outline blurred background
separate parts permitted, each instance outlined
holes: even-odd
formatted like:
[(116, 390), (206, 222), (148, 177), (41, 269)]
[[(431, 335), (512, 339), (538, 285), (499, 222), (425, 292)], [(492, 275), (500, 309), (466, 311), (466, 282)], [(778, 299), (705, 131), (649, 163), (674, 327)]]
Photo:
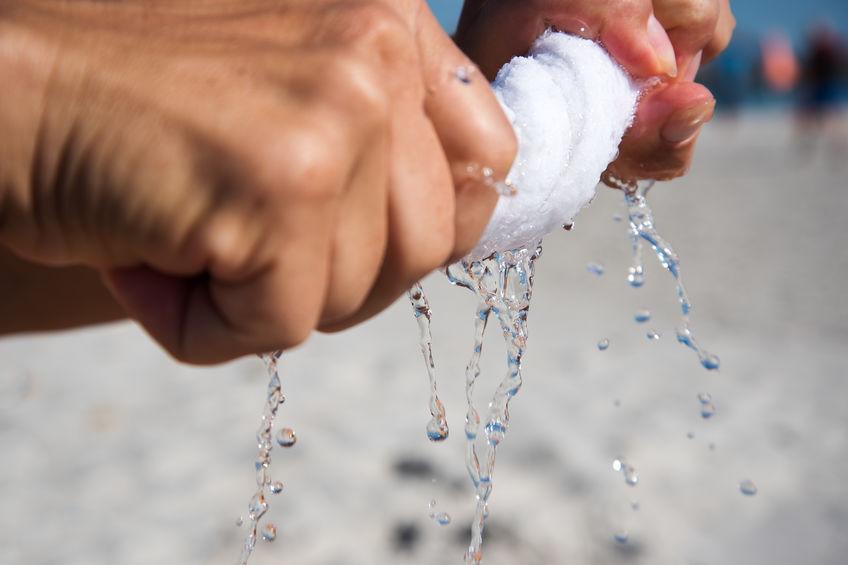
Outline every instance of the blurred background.
[[(621, 194), (604, 188), (570, 231), (549, 235), (537, 271), (523, 389), (511, 404), (512, 427), (499, 452), (485, 551), (486, 564), (844, 565), (848, 560), (848, 488), (843, 474), (848, 466), (848, 302), (843, 298), (848, 274), (848, 131), (845, 62), (848, 5), (844, 0), (786, 1), (736, 1), (737, 34), (726, 54), (702, 70), (719, 101), (719, 116), (705, 130), (688, 177), (656, 186), (649, 195), (660, 232), (677, 247), (693, 306), (693, 327), (704, 346), (722, 357), (721, 371), (705, 372), (692, 352), (675, 343), (673, 329), (678, 321), (673, 283), (652, 257), (646, 257), (647, 285), (637, 290), (626, 285), (629, 249)], [(217, 368), (195, 369), (173, 363), (131, 323), (80, 331), (0, 340), (0, 564), (114, 565), (234, 563), (245, 529), (235, 526), (254, 490), (255, 439), (266, 382), (261, 362), (249, 358)], [(281, 362), (285, 402), (278, 421), (299, 434), (296, 447), (274, 450), (272, 472), (287, 488), (269, 502), (278, 540), (259, 544), (255, 564), (354, 565), (462, 563), (474, 498), (463, 463), (464, 366), (471, 352), (474, 299), (436, 274), (425, 281), (434, 314), (433, 328), (439, 384), (453, 433), (445, 444), (431, 445), (425, 437), (428, 392), (415, 321), (405, 299), (371, 322), (339, 335), (317, 335)], [(484, 405), (505, 370), (502, 342), (494, 331), (486, 343), (477, 403)], [(460, 2), (431, 2), (446, 29), (453, 28)], [(629, 487), (611, 463), (622, 456), (639, 471), (639, 485)], [(699, 392), (712, 394), (716, 415), (702, 419)], [(429, 518), (432, 499), (453, 521), (444, 527)], [(759, 487), (756, 496), (741, 495), (738, 484), (749, 478)], [(633, 314), (644, 307), (653, 313), (648, 324), (635, 324)], [(588, 271), (589, 262), (604, 266), (602, 277)], [(611, 343), (605, 352), (595, 346), (603, 338)]]

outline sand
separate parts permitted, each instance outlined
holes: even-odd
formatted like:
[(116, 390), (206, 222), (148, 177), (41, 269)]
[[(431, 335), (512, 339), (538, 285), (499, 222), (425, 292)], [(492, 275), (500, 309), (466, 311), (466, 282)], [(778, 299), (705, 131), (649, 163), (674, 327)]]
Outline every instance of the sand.
[[(722, 357), (720, 373), (701, 370), (693, 353), (673, 342), (676, 308), (671, 279), (649, 257), (646, 287), (636, 291), (625, 284), (628, 250), (624, 224), (611, 220), (623, 210), (620, 194), (605, 189), (571, 231), (550, 235), (538, 266), (524, 388), (512, 403), (512, 427), (499, 452), (485, 564), (843, 565), (848, 554), (848, 492), (843, 475), (848, 464), (848, 325), (846, 224), (848, 155), (803, 157), (796, 152), (789, 121), (774, 113), (709, 125), (689, 177), (657, 187), (650, 193), (660, 231), (677, 247), (694, 307), (693, 326), (704, 345)], [(253, 489), (254, 439), (265, 382), (260, 361), (247, 359), (209, 370), (174, 364), (131, 323), (88, 330), (2, 340), (0, 352), (0, 563), (38, 565), (231, 564), (236, 558), (242, 532), (235, 525)], [(316, 335), (282, 362), (286, 401), (280, 421), (298, 430), (295, 448), (275, 451), (273, 471), (288, 489), (271, 501), (279, 539), (259, 547), (254, 564), (354, 565), (462, 563), (473, 494), (463, 469), (463, 370), (471, 342), (472, 296), (434, 276), (425, 281), (433, 308), (436, 361), (453, 436), (442, 446), (426, 441), (427, 385), (409, 305), (403, 300), (373, 321), (338, 336)], [(499, 335), (489, 339), (480, 392), (489, 394), (502, 374), (504, 360)], [(623, 455), (639, 469), (639, 486), (629, 487), (610, 464)], [(439, 527), (426, 516), (431, 498), (454, 518), (449, 526)], [(718, 413), (706, 422), (699, 416), (698, 392), (712, 393)], [(760, 489), (754, 498), (739, 494), (738, 481), (751, 477)], [(634, 323), (633, 313), (644, 306), (655, 314), (645, 326)], [(600, 279), (585, 270), (590, 260), (606, 266)], [(617, 545), (612, 535), (627, 528), (630, 542)], [(663, 336), (655, 343), (644, 336), (653, 327)], [(596, 341), (609, 337), (609, 350), (598, 352)]]

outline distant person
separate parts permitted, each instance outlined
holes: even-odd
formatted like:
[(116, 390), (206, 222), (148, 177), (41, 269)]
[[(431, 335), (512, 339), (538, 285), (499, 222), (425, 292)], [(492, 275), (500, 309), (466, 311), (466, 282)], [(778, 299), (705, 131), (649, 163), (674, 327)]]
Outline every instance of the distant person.
[(813, 151), (820, 140), (827, 142), (831, 150), (841, 152), (845, 142), (839, 136), (841, 103), (840, 96), (841, 79), (846, 61), (845, 49), (836, 31), (828, 24), (819, 24), (811, 29), (808, 35), (806, 50), (802, 64), (799, 98), (798, 125), (802, 151), (806, 153)]

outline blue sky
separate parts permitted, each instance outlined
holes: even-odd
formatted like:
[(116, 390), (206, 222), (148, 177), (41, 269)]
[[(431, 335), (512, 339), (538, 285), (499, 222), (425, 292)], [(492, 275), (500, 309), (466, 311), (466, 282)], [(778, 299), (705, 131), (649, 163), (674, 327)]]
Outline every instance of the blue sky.
[[(848, 36), (848, 0), (730, 0), (741, 31), (759, 33), (775, 29), (781, 29), (797, 40), (803, 36), (804, 31), (811, 23), (825, 19), (838, 27), (844, 36)], [(429, 0), (428, 2), (444, 27), (450, 31), (454, 28), (462, 4), (462, 0)]]

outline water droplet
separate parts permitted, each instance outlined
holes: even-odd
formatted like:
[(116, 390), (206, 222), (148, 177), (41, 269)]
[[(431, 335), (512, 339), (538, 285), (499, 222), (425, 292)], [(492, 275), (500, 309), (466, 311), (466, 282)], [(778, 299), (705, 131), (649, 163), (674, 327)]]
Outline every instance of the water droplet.
[(640, 265), (634, 267), (630, 267), (628, 271), (628, 275), (627, 280), (630, 285), (635, 288), (639, 288), (644, 285), (645, 276), (643, 267)]
[(451, 522), (451, 517), (448, 513), (444, 512), (437, 513), (431, 514), (431, 517), (438, 525), (443, 526), (449, 525)]
[(612, 465), (614, 470), (622, 473), (627, 484), (631, 486), (637, 486), (639, 479), (638, 474), (635, 468), (622, 459), (619, 458), (614, 460)]
[(708, 419), (715, 415), (716, 409), (712, 402), (707, 403), (702, 403), (701, 408), (700, 412), (703, 419)]
[(655, 341), (660, 340), (661, 336), (657, 331), (652, 329), (653, 330), (649, 330), (646, 334), (646, 337), (650, 340)]
[(610, 344), (610, 343), (609, 339), (605, 338), (600, 340), (597, 344), (597, 346), (598, 350), (603, 351), (607, 350)]
[(243, 517), (238, 517), (236, 521), (235, 522), (236, 527), (242, 527), (244, 523), (244, 521)]
[(636, 500), (635, 500), (631, 502), (631, 509), (634, 511), (639, 511), (641, 507), (640, 502)]
[(268, 510), (268, 504), (264, 496), (260, 493), (257, 493), (251, 500), (248, 507), (248, 518), (253, 521), (259, 520)]
[(646, 309), (641, 309), (636, 312), (634, 316), (634, 320), (638, 323), (645, 323), (651, 319), (651, 312)]
[(438, 442), (443, 441), (449, 436), (449, 429), (446, 420), (442, 418), (433, 418), (428, 423), (426, 429), (426, 433), (429, 440), (433, 442)]
[(592, 274), (599, 277), (603, 275), (605, 271), (604, 266), (598, 263), (591, 262), (586, 265), (587, 271)]
[(712, 401), (712, 397), (710, 393), (702, 392), (704, 393), (699, 393), (697, 398), (701, 404), (707, 404), (711, 402)]
[(296, 433), (290, 428), (282, 428), (278, 433), (276, 439), (277, 443), (282, 447), (288, 448), (294, 446), (297, 441)]
[(612, 216), (612, 220), (617, 223), (619, 223), (623, 220), (623, 216), (622, 215), (618, 213), (614, 213)]
[(261, 535), (263, 540), (267, 542), (273, 542), (276, 538), (277, 534), (277, 530), (274, 524), (268, 523), (263, 527)]
[(688, 439), (694, 439), (695, 435), (694, 433), (690, 431), (686, 435)]
[(474, 69), (473, 67), (469, 66), (461, 66), (457, 67), (454, 73), (455, 78), (463, 84), (471, 84), (471, 75)]
[(629, 539), (629, 533), (625, 530), (614, 533), (613, 537), (616, 542), (620, 544), (626, 544)]
[(572, 231), (574, 227), (574, 222), (566, 222), (568, 223), (564, 223), (563, 226), (562, 226), (565, 231)]
[(281, 493), (284, 489), (284, 485), (281, 481), (277, 481), (272, 483), (269, 485), (269, 491), (273, 494), (277, 494)]
[(712, 442), (708, 444), (708, 446), (709, 450), (714, 451), (715, 451), (716, 447), (716, 444)]
[(745, 479), (739, 483), (739, 489), (741, 493), (747, 496), (755, 496), (758, 492), (758, 488), (753, 481), (749, 479)]
[(720, 365), (720, 360), (718, 356), (710, 353), (705, 353), (700, 360), (702, 366), (708, 370), (715, 370), (719, 369)]

